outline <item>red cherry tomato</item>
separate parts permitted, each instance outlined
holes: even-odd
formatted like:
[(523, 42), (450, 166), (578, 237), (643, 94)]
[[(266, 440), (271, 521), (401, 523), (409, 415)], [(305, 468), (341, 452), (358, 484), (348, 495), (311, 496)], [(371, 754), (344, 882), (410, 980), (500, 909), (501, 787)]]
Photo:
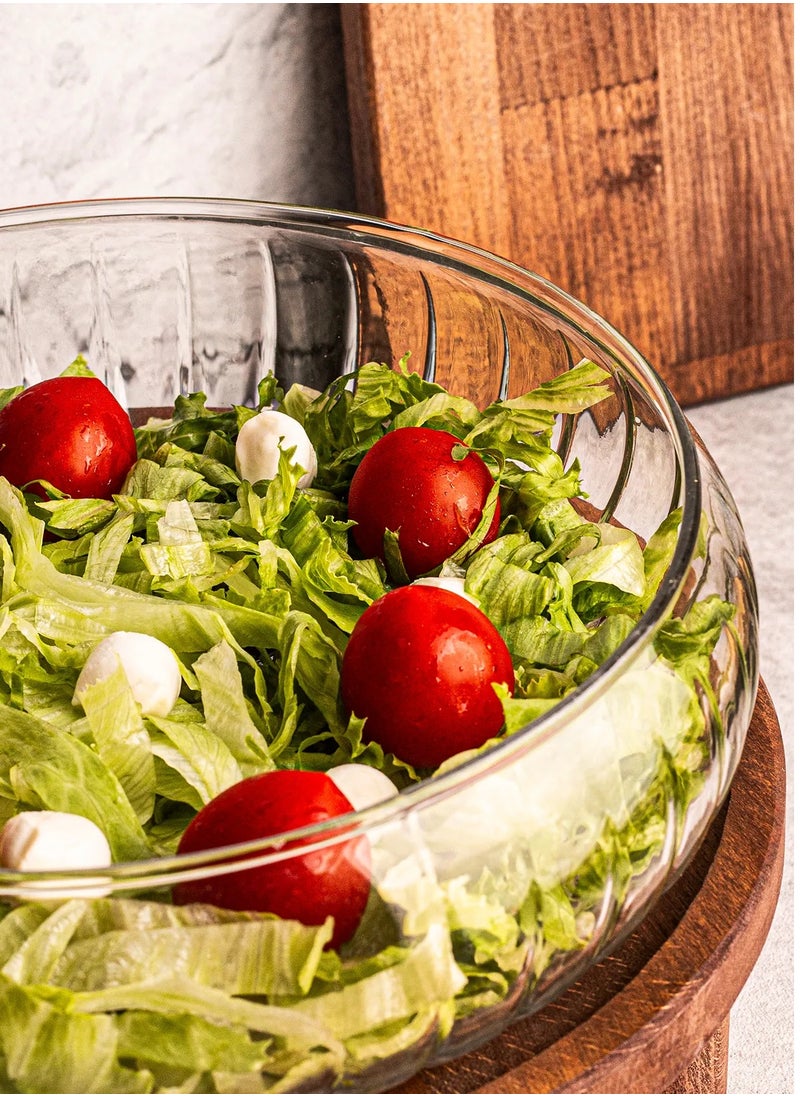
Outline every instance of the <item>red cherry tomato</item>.
[(358, 620), (344, 653), (341, 676), (341, 695), (348, 710), (365, 720), (364, 735), (397, 757), (419, 768), (435, 767), (458, 752), (480, 746), (500, 730), (504, 718), (501, 704), (491, 683), (505, 683), (513, 693), (514, 675), (512, 660), (503, 639), (484, 613), (461, 595), (436, 587), (412, 585), (398, 588), (377, 599)]
[[(129, 417), (104, 383), (93, 377), (67, 376), (42, 381), (21, 392), (0, 411), (0, 473), (16, 486), (22, 487), (38, 479), (46, 480), (68, 496), (86, 498), (109, 498), (121, 488), (127, 474), (137, 457), (134, 433)], [(29, 490), (45, 497), (44, 491), (33, 484)]]
[[(364, 836), (341, 841), (319, 850), (296, 855), (276, 863), (225, 874), (210, 874), (205, 878), (176, 885), (172, 899), (178, 904), (201, 902), (228, 909), (268, 912), (312, 926), (322, 924), (327, 916), (334, 916), (335, 926), (330, 946), (338, 947), (353, 935), (363, 915), (370, 889), (370, 849)], [(282, 770), (255, 775), (235, 784), (206, 804), (188, 826), (179, 843), (178, 853), (202, 851), (257, 840), (323, 821), (353, 811), (352, 805), (326, 773)], [(303, 847), (304, 841), (287, 842), (285, 848)]]
[[(412, 578), (431, 571), (461, 547), (478, 525), (494, 480), (485, 463), (475, 452), (469, 451), (462, 460), (452, 457), (453, 447), (461, 445), (459, 439), (450, 433), (425, 427), (404, 427), (388, 432), (368, 450), (352, 477), (348, 503), (348, 516), (357, 523), (351, 532), (356, 544), (364, 556), (384, 558), (383, 534), (387, 529), (398, 534), (400, 551), (407, 574)], [(500, 508), (497, 504), (484, 543), (496, 538), (500, 520)]]

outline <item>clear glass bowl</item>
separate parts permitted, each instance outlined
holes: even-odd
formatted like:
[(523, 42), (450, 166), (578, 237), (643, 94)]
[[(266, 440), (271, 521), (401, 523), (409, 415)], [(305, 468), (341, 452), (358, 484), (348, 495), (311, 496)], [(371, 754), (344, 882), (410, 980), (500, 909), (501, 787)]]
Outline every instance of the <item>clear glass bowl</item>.
[[(195, 943), (180, 946), (169, 897), (175, 882), (231, 870), (227, 851), (118, 864), (103, 874), (92, 927), (64, 911), (91, 900), (99, 881), (76, 873), (0, 874), (2, 984), (49, 986), (30, 991), (57, 1034), (35, 1077), (49, 1091), (164, 1091), (377, 1091), (474, 1047), (554, 997), (638, 922), (691, 858), (728, 790), (751, 717), (757, 683), (757, 598), (739, 518), (726, 484), (664, 385), (642, 356), (600, 317), (546, 281), (490, 254), (428, 233), (346, 214), (237, 201), (133, 200), (21, 209), (0, 214), (0, 387), (55, 376), (81, 352), (135, 417), (171, 404), (177, 394), (203, 389), (211, 406), (253, 405), (260, 376), (273, 371), (284, 388), (297, 381), (316, 389), (372, 360), (395, 364), (409, 351), (411, 368), (481, 405), (526, 391), (588, 357), (609, 371), (613, 398), (559, 423), (557, 447), (565, 462), (578, 458), (591, 511), (649, 540), (671, 512), (681, 512), (669, 565), (644, 617), (611, 659), (548, 714), (469, 762), (356, 815), (346, 834), (334, 822), (294, 832), (321, 852), (361, 833), (370, 844), (373, 891), (383, 901), (378, 937), (360, 940), (345, 976), (331, 974), (306, 936), (301, 974), (275, 949), (242, 963), (248, 945), (220, 942), (230, 926), (194, 924)], [(198, 1058), (193, 1073), (133, 1052), (117, 1026), (148, 1021), (171, 1033), (192, 1015), (221, 1023), (240, 1050)], [(709, 661), (706, 685), (664, 662), (662, 637), (691, 631), (715, 597), (732, 607)], [(77, 1079), (70, 1071), (66, 1029), (81, 1022), (111, 1052)], [(254, 866), (295, 856), (284, 835), (240, 850)], [(136, 963), (113, 970), (113, 942), (133, 926), (140, 934)], [(89, 898), (31, 907), (35, 884)], [(37, 948), (55, 932), (71, 958), (47, 965)], [(240, 1035), (269, 1046), (241, 1058)], [(68, 986), (76, 996), (62, 1006), (55, 985)], [(98, 975), (97, 952), (108, 947), (108, 963)]]

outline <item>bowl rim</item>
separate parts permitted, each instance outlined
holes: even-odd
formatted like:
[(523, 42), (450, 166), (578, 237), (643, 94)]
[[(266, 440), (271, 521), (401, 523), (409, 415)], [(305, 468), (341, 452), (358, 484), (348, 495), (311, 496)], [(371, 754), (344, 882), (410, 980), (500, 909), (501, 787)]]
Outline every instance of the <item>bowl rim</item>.
[[(582, 302), (537, 273), (483, 248), (433, 231), (370, 215), (318, 207), (239, 198), (153, 196), (85, 199), (0, 209), (0, 234), (54, 224), (92, 223), (124, 219), (236, 222), (326, 231), (329, 236), (357, 240), (371, 237), (378, 244), (413, 253), (502, 287), (513, 294), (559, 313), (574, 328), (609, 352), (613, 358), (635, 365), (638, 380), (645, 380), (671, 436), (681, 490), (678, 501), (682, 510), (674, 553), (647, 609), (628, 636), (601, 666), (543, 716), (443, 773), (425, 779), (389, 799), (352, 813), (262, 839), (213, 849), (117, 863), (102, 868), (28, 872), (0, 868), (0, 898), (35, 881), (60, 880), (76, 886), (80, 880), (96, 888), (99, 876), (114, 892), (173, 883), (201, 877), (212, 864), (231, 871), (234, 856), (239, 871), (321, 849), (395, 823), (418, 810), (460, 792), (492, 772), (506, 769), (516, 758), (557, 734), (561, 726), (591, 706), (643, 653), (674, 604), (690, 570), (701, 522), (701, 465), (692, 430), (674, 396), (648, 360), (615, 327)], [(285, 849), (288, 843), (302, 842), (302, 849)]]

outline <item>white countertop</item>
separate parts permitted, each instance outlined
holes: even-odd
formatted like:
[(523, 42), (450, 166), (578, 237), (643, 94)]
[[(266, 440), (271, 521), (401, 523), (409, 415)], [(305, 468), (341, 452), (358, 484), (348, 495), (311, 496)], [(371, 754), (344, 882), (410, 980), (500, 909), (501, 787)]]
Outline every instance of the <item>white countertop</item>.
[(759, 600), (761, 675), (773, 701), (783, 733), (787, 764), (787, 825), (785, 870), (781, 894), (767, 943), (731, 1014), (728, 1092), (734, 1094), (784, 1094), (798, 1091), (794, 1082), (793, 877), (794, 758), (793, 737), (794, 647), (794, 443), (794, 386), (782, 386), (689, 409), (687, 415), (705, 443), (729, 485), (740, 513), (753, 563)]

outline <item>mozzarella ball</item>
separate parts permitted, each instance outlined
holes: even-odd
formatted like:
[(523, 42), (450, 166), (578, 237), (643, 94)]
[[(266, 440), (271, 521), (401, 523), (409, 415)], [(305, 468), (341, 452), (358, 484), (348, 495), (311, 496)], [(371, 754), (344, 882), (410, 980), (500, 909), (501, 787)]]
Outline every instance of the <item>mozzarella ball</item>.
[[(5, 868), (25, 872), (40, 872), (76, 869), (96, 869), (110, 866), (112, 862), (111, 851), (106, 837), (97, 825), (85, 817), (63, 812), (42, 810), (23, 812), (8, 819), (0, 832), (0, 865)], [(39, 900), (74, 897), (96, 898), (109, 893), (109, 888), (99, 880), (91, 879), (92, 885), (54, 888), (43, 881), (33, 882), (18, 895)]]
[(411, 585), (423, 585), (435, 587), (447, 590), (463, 597), (480, 609), (480, 603), (475, 597), (465, 592), (465, 578), (457, 576), (433, 576), (416, 579)]
[(118, 631), (101, 640), (90, 654), (78, 678), (73, 699), (74, 704), (80, 704), (84, 693), (87, 689), (112, 675), (120, 664), (129, 683), (135, 699), (140, 704), (143, 715), (167, 716), (177, 700), (181, 686), (181, 675), (177, 658), (168, 646), (154, 637), (143, 633)]
[(394, 783), (383, 773), (366, 764), (348, 763), (328, 769), (328, 775), (353, 806), (354, 810), (358, 811), (390, 798), (398, 793)]
[(276, 410), (265, 408), (244, 423), (239, 432), (235, 447), (235, 457), (236, 469), (242, 479), (254, 483), (260, 480), (271, 480), (277, 475), (280, 449), (286, 452), (295, 449), (291, 460), (305, 470), (298, 483), (298, 487), (308, 487), (313, 482), (318, 468), (316, 452), (302, 424), (289, 415)]

